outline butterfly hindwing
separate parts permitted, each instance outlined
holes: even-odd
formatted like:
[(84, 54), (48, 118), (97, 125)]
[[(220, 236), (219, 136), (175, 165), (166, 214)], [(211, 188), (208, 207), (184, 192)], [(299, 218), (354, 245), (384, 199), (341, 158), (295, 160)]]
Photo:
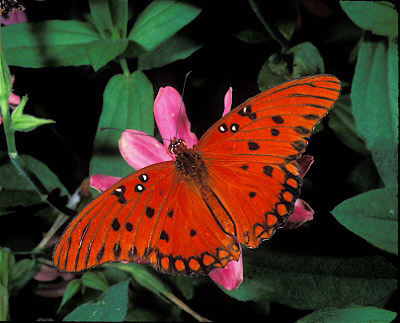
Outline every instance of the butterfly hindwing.
[(56, 266), (64, 271), (81, 271), (109, 261), (133, 261), (147, 263), (162, 272), (177, 274), (205, 274), (213, 268), (224, 267), (228, 261), (239, 259), (239, 247), (236, 239), (220, 230), (217, 223), (212, 217), (199, 191), (190, 183), (178, 181), (174, 161), (152, 165), (132, 174), (113, 185), (87, 206), (75, 217), (66, 230), (55, 249), (53, 257)]
[[(302, 179), (299, 175), (298, 164), (294, 162), (284, 165), (270, 165), (257, 162), (245, 161), (247, 162), (236, 162), (216, 161), (209, 165), (210, 180), (214, 191), (225, 205), (236, 226), (236, 234), (239, 242), (248, 247), (255, 248), (264, 240), (269, 239), (273, 234), (277, 228), (281, 227), (285, 224), (288, 217), (293, 212), (294, 202), (299, 196)], [(228, 177), (236, 180), (226, 181)]]

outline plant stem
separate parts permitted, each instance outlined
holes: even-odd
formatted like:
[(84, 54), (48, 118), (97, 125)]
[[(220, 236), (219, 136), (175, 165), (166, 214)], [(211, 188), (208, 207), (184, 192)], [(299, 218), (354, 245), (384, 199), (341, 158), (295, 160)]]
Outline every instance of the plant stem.
[(125, 58), (123, 58), (119, 60), (119, 62), (121, 66), (123, 73), (126, 77), (129, 77), (130, 75), (129, 66), (128, 68), (127, 62)]
[(32, 172), (28, 168), (23, 160), (18, 154), (16, 147), (15, 140), (15, 132), (12, 126), (11, 122), (11, 118), (8, 105), (8, 98), (3, 96), (0, 100), (1, 108), (1, 114), (3, 119), (3, 123), (6, 139), (9, 157), (14, 166), (16, 167), (20, 175), (23, 177), (33, 186), (35, 190), (40, 196), (42, 200), (59, 211), (65, 214), (70, 215), (74, 214), (74, 212), (68, 208), (64, 206), (59, 206), (54, 204), (48, 200), (48, 195), (49, 193), (38, 177)]

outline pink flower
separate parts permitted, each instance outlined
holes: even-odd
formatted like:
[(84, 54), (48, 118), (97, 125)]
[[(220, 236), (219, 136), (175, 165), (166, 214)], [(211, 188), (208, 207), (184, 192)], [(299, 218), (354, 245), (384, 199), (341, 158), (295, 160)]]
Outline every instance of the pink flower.
[[(128, 164), (137, 170), (152, 164), (175, 159), (174, 155), (170, 154), (168, 150), (169, 143), (169, 138), (177, 137), (184, 140), (189, 148), (192, 148), (198, 141), (197, 137), (190, 130), (190, 123), (187, 117), (185, 107), (179, 94), (174, 88), (170, 87), (160, 88), (154, 103), (154, 109), (155, 119), (164, 144), (162, 144), (155, 139), (142, 132), (135, 130), (130, 130), (124, 131), (119, 140), (119, 147), (121, 154)], [(230, 261), (224, 268), (216, 268), (209, 273), (210, 278), (226, 289), (230, 290), (238, 288), (243, 280), (243, 271), (242, 254), (238, 261)], [(101, 192), (121, 179), (121, 178), (104, 175), (93, 175), (90, 179), (90, 185)], [(310, 212), (304, 212), (304, 205), (309, 205), (301, 200), (296, 201), (295, 210), (289, 219), (289, 222), (293, 222), (295, 227), (310, 219)], [(313, 160), (312, 156), (304, 156), (299, 161), (301, 172), (301, 177), (305, 175)], [(225, 95), (223, 116), (230, 111), (232, 102), (232, 88), (230, 88)], [(181, 109), (178, 126), (178, 119), (179, 109)]]
[[(46, 265), (41, 265), (41, 267), (34, 277), (35, 280), (44, 283), (39, 285), (35, 288), (34, 293), (43, 297), (49, 297), (54, 298), (63, 296), (67, 286), (72, 279), (76, 278), (77, 274), (73, 273), (61, 272), (54, 267), (50, 267)], [(54, 246), (60, 237), (55, 236), (46, 243), (47, 248), (48, 247)]]
[(8, 18), (6, 19), (2, 17), (0, 17), (0, 20), (1, 24), (5, 25), (5, 26), (19, 23), (26, 22), (28, 21), (27, 16), (24, 11), (19, 10), (15, 10), (15, 11), (9, 13)]
[[(313, 219), (314, 210), (310, 207), (308, 203), (298, 198), (295, 202), (294, 211), (288, 219), (285, 229), (294, 229), (298, 227), (304, 223), (304, 222), (309, 221)], [(305, 155), (298, 159), (298, 163), (300, 167), (300, 176), (303, 178), (311, 166), (314, 160), (313, 156)]]

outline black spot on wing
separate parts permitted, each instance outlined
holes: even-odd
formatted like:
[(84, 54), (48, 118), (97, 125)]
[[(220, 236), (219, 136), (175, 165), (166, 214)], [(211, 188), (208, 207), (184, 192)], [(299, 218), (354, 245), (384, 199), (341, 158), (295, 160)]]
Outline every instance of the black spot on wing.
[(150, 207), (147, 207), (146, 210), (146, 215), (148, 218), (152, 218), (154, 215), (154, 209)]
[(260, 148), (260, 147), (258, 143), (254, 142), (248, 142), (248, 149), (250, 150), (254, 150), (252, 151), (257, 150)]
[(271, 135), (274, 136), (278, 136), (280, 133), (281, 132), (277, 129), (271, 129)]
[(268, 165), (264, 165), (266, 166), (263, 166), (263, 170), (264, 174), (270, 177), (272, 177), (273, 167)]
[(276, 124), (282, 124), (284, 123), (284, 119), (280, 116), (273, 116), (272, 119)]
[(307, 129), (301, 126), (296, 126), (298, 127), (293, 128), (298, 134), (303, 135), (307, 135), (311, 133), (312, 132)]
[(120, 224), (117, 218), (115, 218), (112, 223), (112, 228), (114, 231), (118, 231), (120, 228)]

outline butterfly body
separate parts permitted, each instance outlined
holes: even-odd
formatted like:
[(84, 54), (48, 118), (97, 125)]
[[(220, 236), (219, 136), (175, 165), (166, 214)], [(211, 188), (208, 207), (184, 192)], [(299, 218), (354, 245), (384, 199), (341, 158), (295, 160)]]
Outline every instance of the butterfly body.
[(202, 137), (195, 147), (189, 148), (183, 140), (174, 138), (170, 140), (169, 150), (176, 159), (146, 167), (124, 178), (105, 191), (75, 217), (62, 236), (53, 255), (56, 266), (65, 271), (80, 271), (108, 261), (129, 261), (146, 262), (161, 272), (173, 274), (206, 274), (215, 268), (222, 268), (230, 261), (240, 259), (240, 243), (252, 249), (272, 236), (277, 228), (283, 227), (294, 208), (294, 204), (299, 195), (302, 181), (297, 160), (305, 150), (312, 129), (327, 113), (340, 95), (340, 82), (334, 76), (318, 75), (288, 82), (259, 94), (240, 105), (214, 124)]

